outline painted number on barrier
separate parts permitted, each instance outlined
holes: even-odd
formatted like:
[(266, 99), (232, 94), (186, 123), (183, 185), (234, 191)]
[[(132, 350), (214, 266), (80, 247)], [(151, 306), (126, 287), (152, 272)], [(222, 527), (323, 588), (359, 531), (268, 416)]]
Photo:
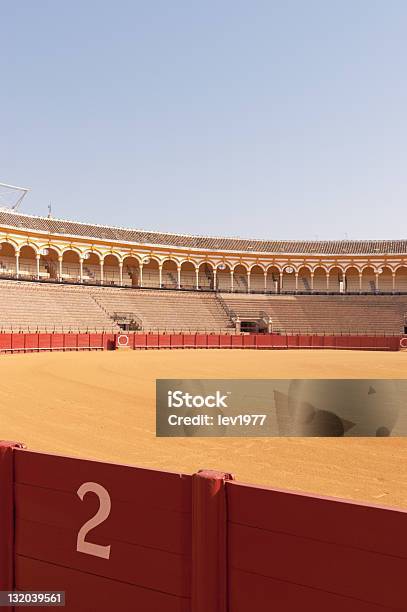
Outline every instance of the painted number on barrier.
[(110, 558), (110, 545), (105, 546), (85, 541), (86, 536), (88, 535), (89, 531), (99, 525), (107, 519), (111, 510), (111, 501), (109, 493), (104, 487), (97, 483), (93, 482), (88, 482), (81, 485), (77, 492), (79, 498), (83, 501), (85, 495), (90, 492), (96, 494), (99, 499), (99, 508), (96, 514), (84, 524), (78, 532), (77, 541), (77, 552), (81, 552), (90, 555), (106, 559)]

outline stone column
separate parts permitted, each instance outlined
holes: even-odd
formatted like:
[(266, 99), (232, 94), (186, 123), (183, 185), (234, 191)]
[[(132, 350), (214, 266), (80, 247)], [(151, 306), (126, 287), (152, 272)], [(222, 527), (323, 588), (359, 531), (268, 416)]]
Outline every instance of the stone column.
[(376, 272), (375, 277), (375, 291), (378, 292), (379, 290), (379, 274), (380, 273)]
[(178, 284), (177, 288), (180, 289), (181, 287), (181, 267), (178, 263), (177, 268), (177, 284)]
[(362, 272), (359, 272), (359, 293), (363, 292), (362, 291)]
[(396, 272), (392, 271), (392, 292), (395, 293), (396, 289)]
[(58, 256), (59, 271), (58, 274), (59, 278), (58, 279), (61, 283), (62, 279), (62, 272), (63, 256)]
[(278, 294), (279, 293), (283, 292), (282, 291), (283, 285), (283, 273), (281, 270), (279, 275), (280, 283)]
[(230, 269), (230, 274), (231, 288), (231, 292), (235, 291), (234, 290), (234, 270), (232, 269)]
[(100, 284), (103, 285), (104, 283), (104, 261), (102, 258), (100, 261)]
[(19, 260), (20, 254), (17, 250), (15, 254), (16, 262), (16, 278), (19, 278)]
[(120, 286), (123, 286), (123, 262), (119, 262), (119, 278)]
[(140, 287), (143, 287), (143, 263), (140, 263), (140, 277), (139, 281)]
[(251, 272), (249, 269), (247, 272), (247, 292), (250, 293), (251, 289), (250, 285), (251, 277)]
[(217, 289), (217, 270), (215, 267), (213, 270), (213, 290), (216, 291)]
[(311, 272), (311, 293), (315, 292), (314, 291), (314, 272)]
[(40, 254), (36, 254), (36, 266), (37, 280), (40, 280)]
[(159, 288), (162, 288), (162, 264), (159, 264)]
[(298, 282), (299, 274), (297, 270), (295, 273), (295, 290), (297, 293), (298, 289)]
[(197, 267), (195, 268), (196, 282), (196, 290), (199, 290), (199, 267)]
[(81, 256), (79, 260), (80, 268), (80, 283), (83, 283), (83, 259)]

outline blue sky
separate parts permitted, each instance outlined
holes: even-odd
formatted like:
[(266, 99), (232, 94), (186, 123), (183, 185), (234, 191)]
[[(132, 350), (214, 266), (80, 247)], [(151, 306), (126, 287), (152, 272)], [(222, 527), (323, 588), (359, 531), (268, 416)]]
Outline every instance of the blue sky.
[(54, 216), (118, 225), (177, 232), (267, 238), (406, 238), (407, 168), (407, 2), (394, 0), (273, 1), (209, 0), (92, 1), (0, 0), (0, 181), (28, 186), (32, 189), (21, 210), (44, 215), (51, 201)]

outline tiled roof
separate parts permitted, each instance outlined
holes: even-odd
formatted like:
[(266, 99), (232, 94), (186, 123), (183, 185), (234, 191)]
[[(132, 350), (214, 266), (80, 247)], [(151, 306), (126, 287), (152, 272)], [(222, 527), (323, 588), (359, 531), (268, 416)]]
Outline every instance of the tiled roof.
[(294, 255), (294, 254), (357, 255), (407, 254), (407, 240), (358, 240), (314, 241), (280, 241), (200, 236), (166, 233), (88, 224), (79, 222), (27, 215), (8, 210), (0, 210), (0, 227), (7, 227), (26, 230), (38, 231), (56, 236), (75, 237), (130, 243), (134, 245), (142, 244), (210, 250), (247, 252)]

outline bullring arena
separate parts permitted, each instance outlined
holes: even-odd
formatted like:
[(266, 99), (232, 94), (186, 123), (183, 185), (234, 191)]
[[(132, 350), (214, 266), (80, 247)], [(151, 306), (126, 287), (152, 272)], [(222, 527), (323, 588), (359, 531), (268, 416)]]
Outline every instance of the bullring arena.
[[(6, 570), (0, 578), (1, 590), (65, 590), (67, 610), (141, 610), (145, 612), (224, 612), (317, 610), (367, 612), (406, 609), (403, 588), (406, 568), (407, 445), (396, 429), (390, 438), (155, 438), (155, 379), (160, 378), (406, 378), (407, 241), (280, 242), (188, 236), (97, 226), (0, 210), (0, 280), (1, 438), (27, 445), (27, 450), (6, 442), (0, 449), (0, 483), (3, 501), (0, 509), (1, 561)], [(132, 349), (115, 350), (120, 336), (127, 338)]]

